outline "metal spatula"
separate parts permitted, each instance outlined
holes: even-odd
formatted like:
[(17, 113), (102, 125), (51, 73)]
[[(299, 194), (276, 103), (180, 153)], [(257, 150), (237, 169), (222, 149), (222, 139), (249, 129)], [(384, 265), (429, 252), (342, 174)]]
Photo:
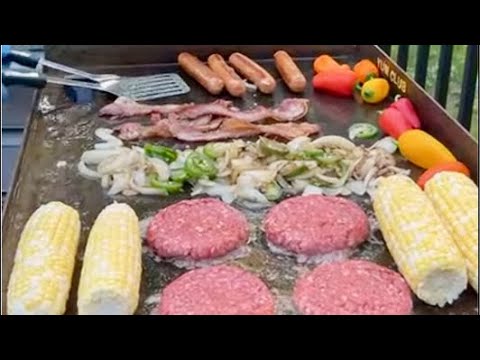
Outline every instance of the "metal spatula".
[[(40, 59), (28, 53), (16, 51), (12, 51), (6, 59), (31, 68), (36, 68), (38, 64), (74, 75), (67, 78), (48, 76), (36, 73), (24, 73), (16, 71), (7, 70), (2, 72), (2, 76), (4, 84), (17, 84), (27, 86), (42, 87), (49, 83), (90, 89), (107, 92), (115, 95), (129, 98), (135, 101), (143, 101), (185, 94), (190, 92), (190, 88), (179, 75), (173, 73), (159, 74), (149, 76), (131, 77), (122, 77), (110, 74), (93, 74), (76, 69), (44, 59)], [(86, 79), (94, 82), (80, 81), (75, 79)]]

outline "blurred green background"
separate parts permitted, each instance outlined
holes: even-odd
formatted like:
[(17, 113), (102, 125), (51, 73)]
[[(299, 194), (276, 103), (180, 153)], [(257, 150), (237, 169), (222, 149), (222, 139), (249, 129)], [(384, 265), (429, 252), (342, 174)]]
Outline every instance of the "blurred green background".
[[(449, 89), (447, 103), (447, 111), (455, 118), (457, 118), (459, 109), (465, 58), (467, 45), (455, 45), (452, 60), (452, 65)], [(426, 84), (426, 90), (433, 95), (435, 90), (435, 81), (438, 69), (439, 61), (439, 57), (441, 45), (431, 45)], [(476, 95), (474, 104), (471, 133), (478, 139), (478, 79), (477, 77)], [(410, 45), (409, 51), (408, 72), (414, 78), (418, 45)], [(397, 60), (398, 49), (398, 45), (393, 45), (391, 54), (393, 59)]]

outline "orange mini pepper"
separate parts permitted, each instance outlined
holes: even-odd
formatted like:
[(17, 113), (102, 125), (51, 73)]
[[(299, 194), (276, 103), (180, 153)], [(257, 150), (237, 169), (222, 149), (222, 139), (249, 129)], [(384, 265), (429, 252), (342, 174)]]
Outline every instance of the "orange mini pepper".
[(356, 75), (357, 75), (358, 82), (363, 83), (369, 80), (369, 79), (379, 77), (379, 71), (377, 67), (374, 63), (367, 59), (364, 59), (359, 62), (355, 65), (353, 69)]
[(342, 69), (345, 70), (351, 70), (349, 66), (345, 64), (341, 65), (334, 59), (331, 56), (327, 55), (320, 55), (314, 62), (314, 69), (316, 73), (326, 72), (329, 71)]

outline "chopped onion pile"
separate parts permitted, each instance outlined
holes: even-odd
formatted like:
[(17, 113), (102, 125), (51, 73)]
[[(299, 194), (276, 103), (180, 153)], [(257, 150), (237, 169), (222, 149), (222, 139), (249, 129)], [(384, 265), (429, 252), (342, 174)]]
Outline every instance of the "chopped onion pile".
[(108, 189), (108, 195), (122, 194), (129, 196), (140, 194), (166, 196), (186, 189), (187, 185), (191, 187), (193, 196), (203, 194), (220, 198), (227, 203), (237, 202), (250, 207), (266, 206), (288, 195), (322, 194), (327, 196), (372, 195), (375, 187), (375, 180), (379, 177), (399, 173), (408, 173), (408, 170), (398, 168), (392, 154), (396, 151), (396, 144), (389, 138), (384, 138), (368, 149), (361, 146), (357, 146), (347, 139), (336, 136), (324, 136), (314, 140), (307, 137), (299, 137), (286, 144), (263, 138), (255, 142), (239, 140), (209, 144), (181, 151), (158, 145), (147, 144), (144, 148), (136, 147), (128, 148), (107, 129), (98, 129), (95, 135), (103, 141), (84, 153), (78, 165), (79, 172), (86, 178), (100, 181), (103, 188)]

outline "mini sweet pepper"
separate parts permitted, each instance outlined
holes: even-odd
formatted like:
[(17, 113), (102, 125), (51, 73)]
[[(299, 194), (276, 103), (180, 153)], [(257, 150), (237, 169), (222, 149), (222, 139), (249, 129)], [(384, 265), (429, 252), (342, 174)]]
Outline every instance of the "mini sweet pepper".
[(355, 73), (351, 70), (341, 69), (343, 70), (332, 70), (319, 73), (313, 78), (313, 86), (315, 90), (325, 92), (334, 95), (344, 97), (352, 97), (357, 77)]
[(405, 132), (400, 136), (398, 141), (400, 153), (408, 160), (419, 167), (425, 169), (429, 169), (443, 163), (456, 162), (457, 160), (447, 147), (429, 134), (421, 130), (413, 129)]
[(322, 55), (315, 59), (314, 64), (314, 69), (316, 73), (327, 72), (334, 70), (350, 70), (350, 67), (346, 64), (341, 65), (332, 57), (328, 55)]
[(386, 134), (396, 139), (397, 139), (405, 132), (412, 129), (411, 125), (407, 121), (403, 115), (397, 108), (389, 107), (381, 113), (378, 121), (380, 129)]
[(417, 129), (421, 128), (421, 123), (419, 118), (416, 112), (413, 104), (409, 99), (405, 98), (400, 98), (391, 105), (391, 107), (398, 109), (403, 115), (407, 121), (412, 127), (412, 128)]
[(397, 139), (405, 132), (409, 130), (421, 128), (421, 124), (420, 119), (415, 110), (413, 103), (408, 98), (400, 98), (390, 105), (390, 107), (383, 111), (379, 119), (379, 126), (383, 132)]

